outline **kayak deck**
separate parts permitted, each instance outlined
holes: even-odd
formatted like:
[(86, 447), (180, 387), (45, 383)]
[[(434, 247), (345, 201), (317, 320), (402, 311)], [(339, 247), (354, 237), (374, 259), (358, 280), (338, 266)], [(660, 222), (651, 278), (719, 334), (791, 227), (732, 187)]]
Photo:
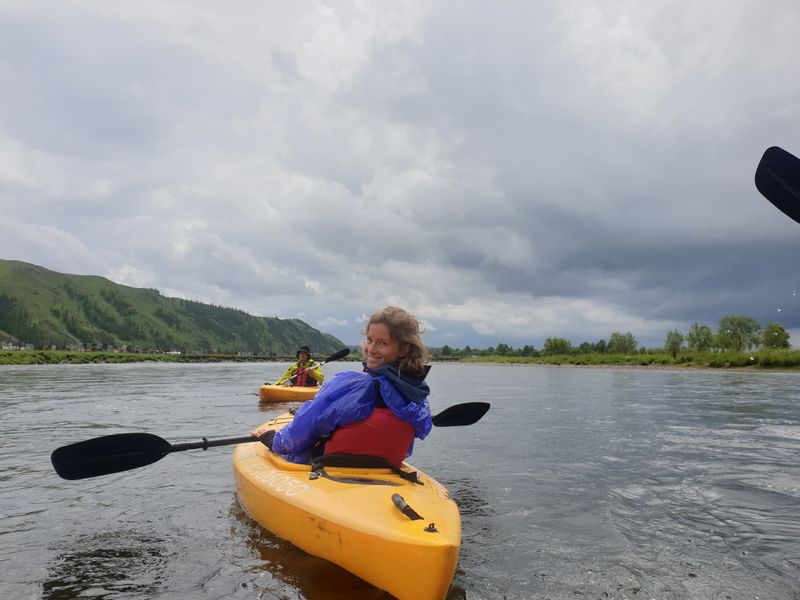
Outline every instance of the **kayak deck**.
[(296, 386), (290, 386), (268, 385), (266, 384), (259, 387), (259, 398), (262, 403), (272, 403), (302, 401), (307, 401), (315, 396), (320, 388), (319, 386), (312, 387)]
[[(313, 472), (311, 466), (287, 462), (259, 442), (237, 445), (233, 459), (239, 501), (246, 513), (266, 529), (313, 555), (329, 560), (402, 600), (440, 600), (446, 596), (457, 564), (461, 535), (461, 524), (458, 508), (447, 490), (437, 482), (420, 471), (416, 471), (417, 483), (410, 476), (402, 477), (388, 468), (359, 468), (326, 466)], [(277, 430), (291, 420), (292, 416), (287, 413), (264, 424)], [(415, 470), (404, 462), (402, 471), (408, 475)]]

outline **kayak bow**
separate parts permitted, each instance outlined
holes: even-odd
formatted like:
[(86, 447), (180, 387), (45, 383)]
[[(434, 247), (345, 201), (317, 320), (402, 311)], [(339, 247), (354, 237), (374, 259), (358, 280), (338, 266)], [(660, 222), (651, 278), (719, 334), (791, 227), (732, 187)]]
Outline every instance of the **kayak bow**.
[[(461, 538), (461, 523), (458, 508), (449, 492), (434, 479), (404, 463), (401, 469), (379, 466), (362, 467), (336, 466), (343, 459), (353, 461), (353, 456), (329, 455), (313, 466), (287, 462), (259, 442), (238, 445), (234, 450), (233, 463), (239, 501), (244, 511), (264, 528), (311, 554), (331, 561), (401, 600), (441, 600), (446, 596), (456, 568)], [(287, 413), (267, 422), (262, 426), (278, 430), (294, 418)]]

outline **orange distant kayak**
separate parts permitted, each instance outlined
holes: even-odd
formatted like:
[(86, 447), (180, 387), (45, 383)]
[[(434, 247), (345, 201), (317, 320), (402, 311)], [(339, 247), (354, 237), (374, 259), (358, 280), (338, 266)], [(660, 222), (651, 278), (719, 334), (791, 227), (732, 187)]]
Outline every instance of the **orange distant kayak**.
[[(264, 528), (311, 554), (329, 560), (401, 600), (443, 600), (447, 595), (457, 564), (461, 539), (461, 522), (458, 508), (449, 492), (435, 480), (404, 462), (398, 471), (374, 465), (355, 467), (340, 461), (347, 455), (328, 455), (317, 460), (332, 459), (326, 463), (319, 462), (312, 466), (287, 462), (259, 442), (237, 445), (232, 458), (238, 499), (245, 512)], [(287, 413), (264, 423), (261, 427), (277, 430), (293, 420), (293, 415)]]
[(266, 403), (295, 402), (308, 400), (314, 397), (320, 388), (319, 386), (312, 387), (294, 386), (288, 387), (277, 385), (262, 385), (259, 389), (259, 393), (260, 401)]

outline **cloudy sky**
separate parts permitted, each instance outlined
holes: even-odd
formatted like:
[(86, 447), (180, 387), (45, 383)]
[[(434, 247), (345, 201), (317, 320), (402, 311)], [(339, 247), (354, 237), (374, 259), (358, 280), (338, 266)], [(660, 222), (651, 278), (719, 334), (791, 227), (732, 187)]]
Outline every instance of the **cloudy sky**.
[(330, 2), (95, 0), (59, 2), (0, 0), (0, 257), (33, 263), (64, 273), (101, 275), (119, 283), (244, 310), (255, 315), (298, 318), (351, 344), (358, 340), (362, 317), (385, 304), (403, 305), (427, 323), (427, 343), (454, 347), (541, 344), (550, 335), (590, 343), (629, 330), (643, 346), (661, 346), (669, 330), (687, 331), (694, 321), (715, 327), (724, 315), (741, 314), (784, 324), (800, 347), (800, 227), (759, 195), (752, 180), (763, 150), (775, 144), (800, 155), (800, 4), (795, 0), (527, 0), (500, 2), (413, 0)]

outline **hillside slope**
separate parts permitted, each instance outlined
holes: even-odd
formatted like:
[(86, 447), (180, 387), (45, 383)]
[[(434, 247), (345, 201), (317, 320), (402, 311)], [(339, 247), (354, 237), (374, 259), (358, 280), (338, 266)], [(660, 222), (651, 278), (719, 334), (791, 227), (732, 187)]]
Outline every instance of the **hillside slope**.
[(62, 274), (28, 263), (0, 259), (0, 341), (4, 336), (40, 347), (123, 347), (144, 351), (157, 350), (164, 351), (179, 350), (186, 353), (224, 352), (229, 353), (247, 352), (262, 355), (291, 355), (299, 344), (308, 344), (316, 354), (332, 353), (345, 345), (336, 338), (319, 331), (298, 319), (283, 319), (252, 316), (240, 310), (163, 296), (157, 290), (122, 286), (102, 277)]

